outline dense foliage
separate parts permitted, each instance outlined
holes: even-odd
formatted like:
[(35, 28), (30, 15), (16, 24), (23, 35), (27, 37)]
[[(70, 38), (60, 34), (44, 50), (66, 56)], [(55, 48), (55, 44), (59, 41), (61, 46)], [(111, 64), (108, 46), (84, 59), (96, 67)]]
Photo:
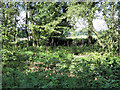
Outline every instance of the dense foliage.
[[(0, 25), (2, 29), (2, 51), (1, 49), (2, 55), (2, 87), (5, 88), (120, 88), (119, 84), (120, 82), (120, 44), (119, 42), (120, 38), (119, 17), (115, 18), (120, 6), (119, 2), (9, 2), (1, 1), (0, 6), (1, 15), (2, 19)], [(88, 22), (88, 27), (81, 30), (87, 35), (87, 38), (77, 38), (67, 37), (70, 33), (70, 31), (74, 32), (75, 29), (74, 26), (77, 21), (76, 18), (82, 18)], [(96, 31), (93, 25), (93, 19), (98, 18), (94, 15), (96, 11), (102, 13), (108, 28), (108, 30), (102, 31), (99, 33)], [(20, 23), (21, 20), (19, 19), (21, 11), (25, 11), (23, 21), (25, 23)], [(97, 36), (93, 38), (93, 34)], [(112, 7), (109, 9), (107, 8)]]
[[(9, 49), (4, 49), (2, 50), (3, 54), (3, 63), (4, 61), (3, 68), (3, 87), (10, 88), (60, 88), (82, 88), (86, 87), (93, 88), (118, 88), (120, 83), (119, 79), (119, 75), (120, 75), (119, 71), (120, 65), (119, 67), (120, 62), (119, 57), (111, 55), (112, 54), (104, 54), (96, 52), (94, 48), (92, 52), (90, 47), (81, 47), (81, 48), (77, 46), (65, 47), (59, 46), (54, 48), (50, 47), (41, 46), (41, 47), (34, 48), (32, 47), (21, 49), (20, 48), (16, 49), (16, 48), (11, 50)], [(72, 54), (78, 53), (79, 51), (79, 56), (86, 55), (85, 57), (77, 57), (77, 55), (72, 56), (74, 55)]]

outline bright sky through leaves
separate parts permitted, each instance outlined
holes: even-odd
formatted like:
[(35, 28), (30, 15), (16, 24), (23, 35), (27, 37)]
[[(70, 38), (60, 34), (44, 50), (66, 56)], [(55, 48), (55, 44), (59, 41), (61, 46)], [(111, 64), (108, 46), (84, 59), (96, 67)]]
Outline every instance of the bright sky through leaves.
[[(104, 17), (100, 14), (102, 13), (97, 13), (97, 14), (100, 18), (98, 19), (94, 19), (93, 22), (94, 28), (98, 31), (102, 30), (106, 30), (107, 28), (106, 21), (105, 23), (104, 19), (99, 19), (101, 18)], [(82, 30), (81, 29), (86, 27), (87, 26), (87, 22), (85, 20), (81, 19), (79, 19), (77, 23), (76, 21), (76, 24), (75, 24), (77, 28), (76, 27), (76, 31)], [(21, 24), (25, 24), (24, 20), (26, 15), (25, 11), (23, 11), (19, 14), (21, 15), (18, 17), (20, 19), (19, 24), (20, 25)]]

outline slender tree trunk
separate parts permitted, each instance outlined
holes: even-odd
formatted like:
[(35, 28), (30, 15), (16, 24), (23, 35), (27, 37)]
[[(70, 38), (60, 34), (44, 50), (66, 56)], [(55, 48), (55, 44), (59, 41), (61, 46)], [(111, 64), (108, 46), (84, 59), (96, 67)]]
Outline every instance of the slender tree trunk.
[[(9, 13), (7, 13), (6, 18), (6, 22), (5, 20), (6, 25), (8, 25), (9, 15)], [(5, 34), (7, 38), (8, 36), (8, 30), (5, 30)], [(9, 4), (7, 2), (7, 8), (9, 8)]]
[(91, 44), (92, 40), (92, 33), (89, 29), (88, 31), (88, 44)]
[[(35, 36), (33, 28), (32, 31), (32, 35), (33, 43), (33, 47), (35, 47), (36, 46), (35, 41)], [(31, 22), (32, 22), (32, 21), (31, 20)]]
[[(120, 22), (118, 22), (118, 30), (119, 28), (118, 33), (118, 51), (119, 53), (118, 54), (120, 55)], [(118, 21), (120, 21), (120, 11), (119, 13), (119, 17)]]
[[(31, 10), (30, 14), (31, 22), (30, 20), (31, 24), (35, 24), (33, 22), (33, 10), (31, 8), (32, 1), (31, 3), (30, 1), (29, 5)], [(32, 31), (32, 35), (33, 43), (33, 47), (35, 47), (36, 46), (35, 41), (35, 36), (33, 28)]]
[(28, 21), (28, 14), (26, 10), (26, 19), (25, 24), (26, 24), (25, 28), (25, 32), (27, 36), (27, 47), (29, 47), (29, 36), (27, 28), (29, 27), (27, 27)]
[(26, 23), (25, 28), (25, 32), (27, 36), (27, 47), (29, 47), (29, 37), (28, 28), (27, 24), (28, 26), (28, 11), (27, 11), (29, 6), (28, 5), (26, 2), (26, 16), (25, 25)]
[(16, 36), (16, 14), (15, 17), (15, 26), (14, 37), (15, 47), (17, 47)]
[(89, 11), (88, 24), (88, 44), (90, 45), (92, 41), (92, 29), (95, 27), (92, 27), (93, 16), (91, 15), (93, 14), (92, 7), (88, 9), (91, 11)]
[[(15, 16), (15, 23), (13, 24), (15, 24), (14, 37), (15, 47), (17, 47), (16, 35), (16, 31), (17, 27), (16, 29), (17, 24), (16, 20), (17, 22), (17, 12), (19, 11), (16, 11)], [(15, 7), (17, 8), (17, 3), (15, 3)]]
[(36, 46), (35, 42), (34, 31), (33, 29), (32, 31), (32, 35), (33, 43), (33, 47), (35, 47)]
[(91, 44), (92, 40), (92, 29), (94, 28), (90, 27), (93, 25), (91, 25), (92, 23), (91, 22), (93, 21), (88, 20), (89, 27), (88, 30), (88, 44)]

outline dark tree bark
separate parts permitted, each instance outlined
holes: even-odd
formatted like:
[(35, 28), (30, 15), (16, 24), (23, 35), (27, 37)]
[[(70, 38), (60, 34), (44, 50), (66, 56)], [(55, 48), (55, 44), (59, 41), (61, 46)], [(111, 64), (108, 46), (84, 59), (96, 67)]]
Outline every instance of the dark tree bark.
[(27, 36), (27, 47), (29, 47), (29, 37), (28, 28), (27, 24), (28, 26), (28, 6), (29, 8), (28, 3), (26, 3), (26, 16), (25, 25), (26, 23), (25, 28), (25, 32)]
[[(34, 12), (33, 11), (32, 2), (29, 3), (30, 13), (30, 20), (31, 24), (34, 24), (33, 19)], [(35, 34), (33, 28), (32, 31), (32, 35), (33, 43), (33, 47), (35, 47), (36, 46), (35, 41)]]

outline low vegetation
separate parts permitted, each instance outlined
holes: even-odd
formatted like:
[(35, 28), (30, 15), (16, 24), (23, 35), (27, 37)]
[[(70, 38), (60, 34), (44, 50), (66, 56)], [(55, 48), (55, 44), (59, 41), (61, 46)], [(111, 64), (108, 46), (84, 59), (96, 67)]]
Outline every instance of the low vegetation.
[[(32, 47), (26, 48), (20, 49), (22, 48), (5, 49), (2, 50), (3, 56), (3, 76), (2, 74), (3, 80), (3, 87), (10, 88), (61, 88), (83, 88), (87, 87), (92, 88), (119, 88), (119, 83), (120, 83), (119, 79), (120, 73), (119, 74), (120, 64), (120, 56), (115, 56), (111, 53), (104, 53), (106, 54), (99, 53), (95, 50), (93, 48), (91, 52), (91, 47), (86, 47), (70, 46), (72, 47), (60, 46), (54, 47), (54, 48), (50, 46), (41, 46), (36, 48)], [(75, 54), (78, 53), (77, 55)]]

